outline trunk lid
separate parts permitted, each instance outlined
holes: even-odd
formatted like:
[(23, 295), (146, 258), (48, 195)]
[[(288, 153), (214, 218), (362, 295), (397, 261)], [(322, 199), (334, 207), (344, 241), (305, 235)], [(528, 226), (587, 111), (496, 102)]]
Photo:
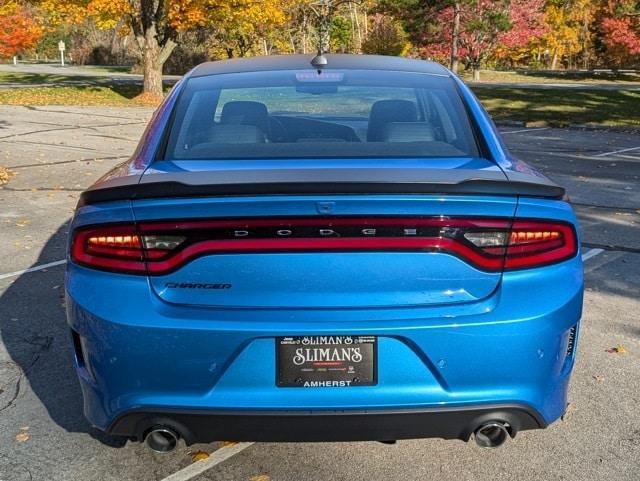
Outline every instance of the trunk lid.
[[(150, 285), (159, 298), (172, 304), (226, 308), (372, 308), (420, 306), (476, 302), (492, 294), (501, 281), (501, 269), (485, 270), (476, 267), (462, 257), (439, 249), (404, 248), (394, 243), (406, 241), (405, 229), (457, 217), (512, 219), (515, 211), (517, 195), (412, 193), (413, 187), (406, 186), (407, 193), (402, 193), (402, 181), (392, 181), (393, 193), (351, 193), (344, 187), (344, 193), (300, 195), (293, 190), (290, 195), (273, 195), (268, 192), (240, 196), (199, 193), (195, 197), (186, 194), (133, 198), (135, 220), (142, 226), (159, 221), (179, 224), (188, 229), (209, 222), (208, 227), (192, 235), (234, 242), (238, 232), (251, 231), (246, 235), (260, 243), (247, 250), (228, 250), (201, 253), (169, 272), (149, 276)], [(231, 164), (237, 178), (233, 183), (242, 193), (243, 178), (263, 179), (280, 191), (287, 191), (277, 172), (291, 173), (291, 169), (274, 169), (270, 162), (261, 161), (237, 163), (199, 161), (195, 162), (158, 162), (144, 175), (140, 187), (158, 176), (170, 176), (183, 186), (218, 186), (229, 174)], [(466, 179), (504, 179), (504, 174), (489, 161), (445, 159), (428, 162), (430, 169), (425, 169), (425, 161), (402, 161), (406, 169), (398, 169), (398, 161), (376, 163), (375, 178), (388, 179), (403, 171), (408, 183), (428, 184), (428, 174), (437, 179), (443, 171), (432, 167), (448, 167), (449, 178), (459, 179), (461, 172), (467, 172)], [(322, 179), (324, 185), (338, 185), (349, 180), (349, 170), (358, 168), (358, 161), (344, 161), (336, 170), (341, 181), (332, 181), (327, 171), (307, 161), (295, 164), (305, 179)], [(328, 246), (323, 237), (330, 237), (329, 242), (347, 242), (354, 232), (373, 244), (364, 250), (350, 245)], [(280, 242), (280, 236), (288, 239), (275, 250), (264, 249), (269, 243)], [(264, 184), (254, 180), (251, 189), (259, 191)], [(427, 179), (415, 179), (414, 169)], [(325, 236), (321, 230), (334, 232)], [(361, 178), (367, 178), (359, 168)], [(309, 250), (316, 242), (321, 244)], [(279, 235), (284, 230), (292, 232)]]

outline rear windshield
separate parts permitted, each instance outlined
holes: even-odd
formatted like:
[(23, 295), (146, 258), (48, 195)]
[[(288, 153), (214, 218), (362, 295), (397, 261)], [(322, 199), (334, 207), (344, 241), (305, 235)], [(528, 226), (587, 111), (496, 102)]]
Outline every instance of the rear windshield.
[(165, 153), (167, 160), (308, 158), (479, 157), (478, 150), (466, 111), (451, 79), (445, 76), (399, 72), (349, 70), (345, 71), (327, 70), (320, 73), (314, 70), (287, 71), (214, 75), (189, 79), (178, 101)]

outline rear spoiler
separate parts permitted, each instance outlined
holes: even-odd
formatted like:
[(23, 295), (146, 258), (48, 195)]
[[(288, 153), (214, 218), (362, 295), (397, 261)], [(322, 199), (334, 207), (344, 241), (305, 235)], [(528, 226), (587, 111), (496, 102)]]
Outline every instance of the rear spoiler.
[(565, 193), (564, 189), (544, 177), (527, 173), (513, 172), (505, 173), (499, 170), (437, 169), (382, 169), (276, 169), (230, 170), (198, 172), (175, 172), (151, 173), (97, 184), (81, 194), (79, 206), (111, 201), (122, 200), (185, 197), (276, 195), (302, 195), (397, 194), (433, 194), (523, 196), (562, 199)]

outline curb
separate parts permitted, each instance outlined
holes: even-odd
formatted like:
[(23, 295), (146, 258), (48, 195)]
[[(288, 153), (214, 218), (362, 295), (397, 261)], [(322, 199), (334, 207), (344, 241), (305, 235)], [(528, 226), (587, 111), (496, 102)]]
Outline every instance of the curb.
[(567, 124), (562, 122), (544, 121), (534, 121), (530, 122), (524, 121), (501, 121), (496, 123), (498, 127), (540, 128), (551, 128), (572, 130), (595, 131), (607, 131), (625, 133), (632, 133), (636, 134), (640, 132), (640, 125), (636, 126), (612, 126), (588, 124)]

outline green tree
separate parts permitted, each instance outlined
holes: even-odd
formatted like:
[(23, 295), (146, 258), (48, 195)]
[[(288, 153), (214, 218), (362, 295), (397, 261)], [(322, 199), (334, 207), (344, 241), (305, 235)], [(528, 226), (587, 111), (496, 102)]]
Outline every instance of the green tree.
[(407, 39), (407, 35), (398, 21), (388, 16), (378, 14), (373, 17), (368, 35), (362, 46), (363, 53), (387, 55), (404, 55), (409, 50), (410, 44)]

